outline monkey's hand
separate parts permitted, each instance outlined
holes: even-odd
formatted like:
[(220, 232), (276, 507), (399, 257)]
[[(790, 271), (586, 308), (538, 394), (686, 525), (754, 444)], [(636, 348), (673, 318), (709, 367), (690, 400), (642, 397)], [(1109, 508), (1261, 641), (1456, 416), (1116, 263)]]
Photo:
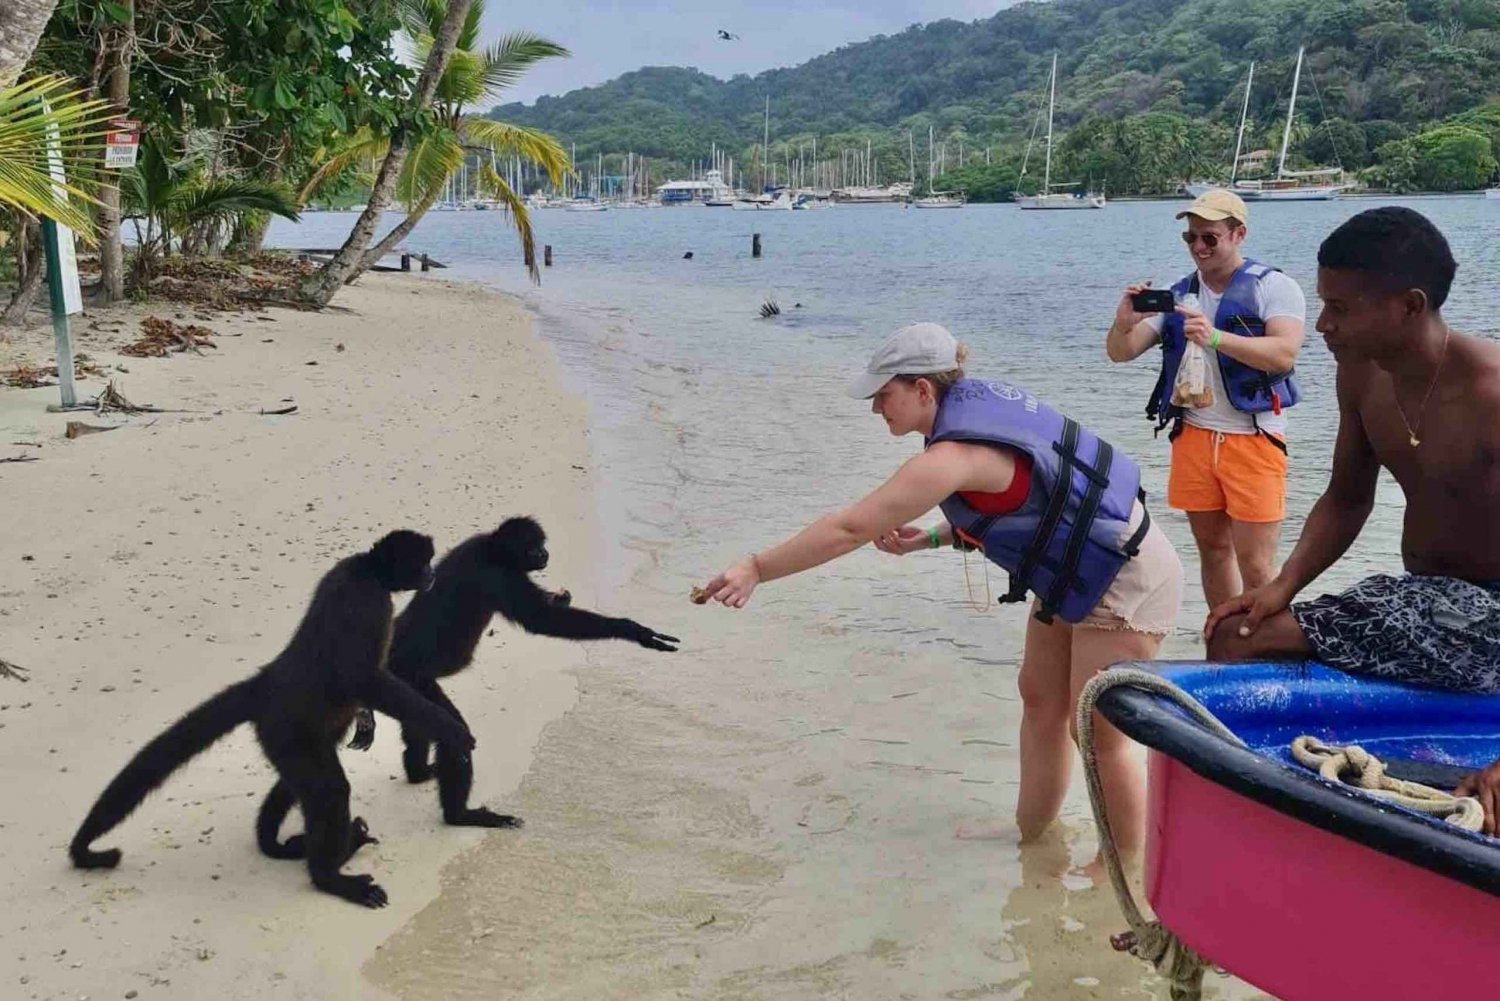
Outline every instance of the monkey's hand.
[(363, 706), (357, 709), (355, 717), (355, 727), (353, 735), (346, 746), (351, 749), (366, 751), (372, 746), (376, 725), (373, 710)]
[(624, 633), (622, 637), (631, 640), (648, 649), (664, 652), (676, 652), (680, 640), (673, 636), (659, 633), (635, 621), (627, 619), (623, 621)]
[(553, 605), (562, 606), (571, 606), (572, 598), (570, 591), (566, 589), (560, 589), (560, 590), (549, 592), (549, 603)]

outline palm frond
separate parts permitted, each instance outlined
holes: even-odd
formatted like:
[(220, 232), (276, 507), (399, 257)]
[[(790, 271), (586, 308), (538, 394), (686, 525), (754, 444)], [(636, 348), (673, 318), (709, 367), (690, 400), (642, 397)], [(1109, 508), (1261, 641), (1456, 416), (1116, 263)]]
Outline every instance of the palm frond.
[(299, 216), (299, 207), (295, 194), (284, 184), (247, 179), (222, 178), (203, 182), (185, 185), (172, 195), (166, 210), (177, 228), (182, 229), (212, 220), (225, 219), (246, 211), (261, 211), (295, 221)]
[(483, 78), (487, 94), (493, 96), (515, 84), (535, 64), (547, 58), (567, 57), (572, 54), (563, 46), (528, 32), (516, 32), (503, 36), (496, 44), (481, 52), (484, 64)]
[(435, 104), (450, 109), (457, 109), (476, 103), (486, 95), (487, 89), (484, 79), (485, 66), (482, 55), (471, 50), (455, 49), (440, 79), (434, 97)]
[(534, 282), (540, 283), (540, 271), (536, 263), (534, 232), (525, 203), (517, 193), (487, 164), (482, 164), (480, 171), (481, 186), (504, 206), (507, 213), (513, 221), (522, 244), (524, 260), (528, 262), (528, 274)]
[[(81, 91), (60, 76), (38, 77), (0, 89), (0, 205), (35, 215), (49, 217), (73, 229), (87, 241), (93, 229), (88, 206), (97, 203), (87, 191), (91, 181), (99, 172), (106, 123), (115, 113), (107, 102), (85, 100)], [(52, 167), (60, 167), (68, 180), (60, 184), (53, 180)]]
[(397, 184), (397, 197), (409, 208), (421, 202), (435, 199), (451, 176), (461, 168), (464, 152), (456, 134), (450, 130), (440, 129), (423, 136), (412, 144)]
[(383, 160), (389, 151), (389, 140), (375, 135), (366, 128), (356, 133), (321, 165), (304, 184), (297, 197), (299, 204), (304, 204), (324, 187), (343, 178), (351, 171), (373, 161)]
[(463, 118), (461, 127), (466, 144), (479, 147), (500, 157), (518, 156), (543, 168), (554, 185), (560, 185), (569, 168), (568, 154), (553, 137), (542, 132), (508, 123), (475, 116)]

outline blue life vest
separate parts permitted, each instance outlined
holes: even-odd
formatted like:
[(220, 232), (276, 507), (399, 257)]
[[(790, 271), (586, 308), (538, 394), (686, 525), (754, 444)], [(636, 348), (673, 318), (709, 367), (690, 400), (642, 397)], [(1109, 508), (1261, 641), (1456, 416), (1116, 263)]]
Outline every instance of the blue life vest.
[[(1227, 397), (1234, 409), (1252, 415), (1275, 411), (1295, 405), (1301, 397), (1292, 369), (1279, 373), (1267, 373), (1237, 361), (1222, 351), (1216, 353)], [(1233, 275), (1220, 300), (1213, 322), (1214, 328), (1233, 334), (1258, 337), (1265, 335), (1265, 321), (1259, 316), (1255, 293), (1259, 282), (1276, 269), (1247, 258)], [(1182, 416), (1184, 409), (1171, 402), (1172, 391), (1187, 342), (1183, 329), (1183, 317), (1175, 312), (1165, 314), (1161, 334), (1162, 370), (1146, 409), (1147, 416), (1156, 420), (1158, 431)], [(1195, 271), (1171, 287), (1178, 302), (1189, 293), (1198, 295), (1200, 278)]]
[(1011, 447), (1028, 455), (1032, 462), (1031, 490), (1021, 509), (1006, 515), (982, 515), (955, 493), (939, 505), (961, 544), (980, 548), (988, 559), (1010, 572), (1010, 590), (1000, 601), (1021, 601), (1030, 590), (1040, 601), (1038, 619), (1049, 624), (1055, 614), (1071, 624), (1080, 621), (1095, 608), (1125, 562), (1134, 555), (1151, 522), (1147, 516), (1132, 536), (1127, 529), (1135, 500), (1142, 497), (1139, 468), (1129, 457), (1023, 390), (1005, 383), (962, 379), (942, 396), (928, 446), (945, 440)]

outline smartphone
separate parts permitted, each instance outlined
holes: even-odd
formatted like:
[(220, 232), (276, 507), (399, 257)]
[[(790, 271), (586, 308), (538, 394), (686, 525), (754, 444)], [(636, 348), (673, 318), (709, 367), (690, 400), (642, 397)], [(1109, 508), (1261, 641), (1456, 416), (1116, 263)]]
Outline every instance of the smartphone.
[(1133, 294), (1131, 298), (1132, 308), (1139, 313), (1166, 313), (1173, 312), (1176, 306), (1173, 292), (1169, 289), (1147, 289)]

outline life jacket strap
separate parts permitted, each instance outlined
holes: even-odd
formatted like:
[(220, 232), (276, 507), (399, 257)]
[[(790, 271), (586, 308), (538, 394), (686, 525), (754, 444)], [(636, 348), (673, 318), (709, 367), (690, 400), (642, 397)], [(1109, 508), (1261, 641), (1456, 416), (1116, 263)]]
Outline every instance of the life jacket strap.
[[(1070, 493), (1071, 461), (1076, 455), (1081, 427), (1073, 419), (1065, 417), (1061, 440), (1053, 446), (1066, 461), (1064, 467), (1069, 474), (1059, 476), (1054, 484), (1048, 505), (1029, 543), (1023, 551), (1015, 572), (1010, 575), (1009, 590), (999, 600), (1005, 604), (1026, 600), (1029, 582), (1057, 530), (1065, 510)], [(992, 516), (982, 520), (987, 530), (994, 520)]]
[[(1067, 590), (1078, 580), (1078, 568), (1085, 545), (1109, 481), (1107, 475), (1113, 461), (1113, 447), (1100, 438), (1092, 471), (1079, 466), (1088, 476), (1090, 482), (1069, 535), (1059, 569), (1055, 572), (1053, 581), (1047, 595), (1041, 598), (1041, 606), (1037, 613), (1037, 619), (1045, 624), (1050, 624), (1066, 595)], [(1076, 462), (1076, 456), (1068, 456), (1070, 462)]]
[(1143, 515), (1141, 523), (1124, 545), (1123, 551), (1127, 557), (1133, 558), (1138, 555), (1141, 544), (1151, 527), (1151, 517), (1149, 511), (1145, 506), (1146, 495), (1143, 487), (1138, 492), (1138, 500), (1142, 503)]

